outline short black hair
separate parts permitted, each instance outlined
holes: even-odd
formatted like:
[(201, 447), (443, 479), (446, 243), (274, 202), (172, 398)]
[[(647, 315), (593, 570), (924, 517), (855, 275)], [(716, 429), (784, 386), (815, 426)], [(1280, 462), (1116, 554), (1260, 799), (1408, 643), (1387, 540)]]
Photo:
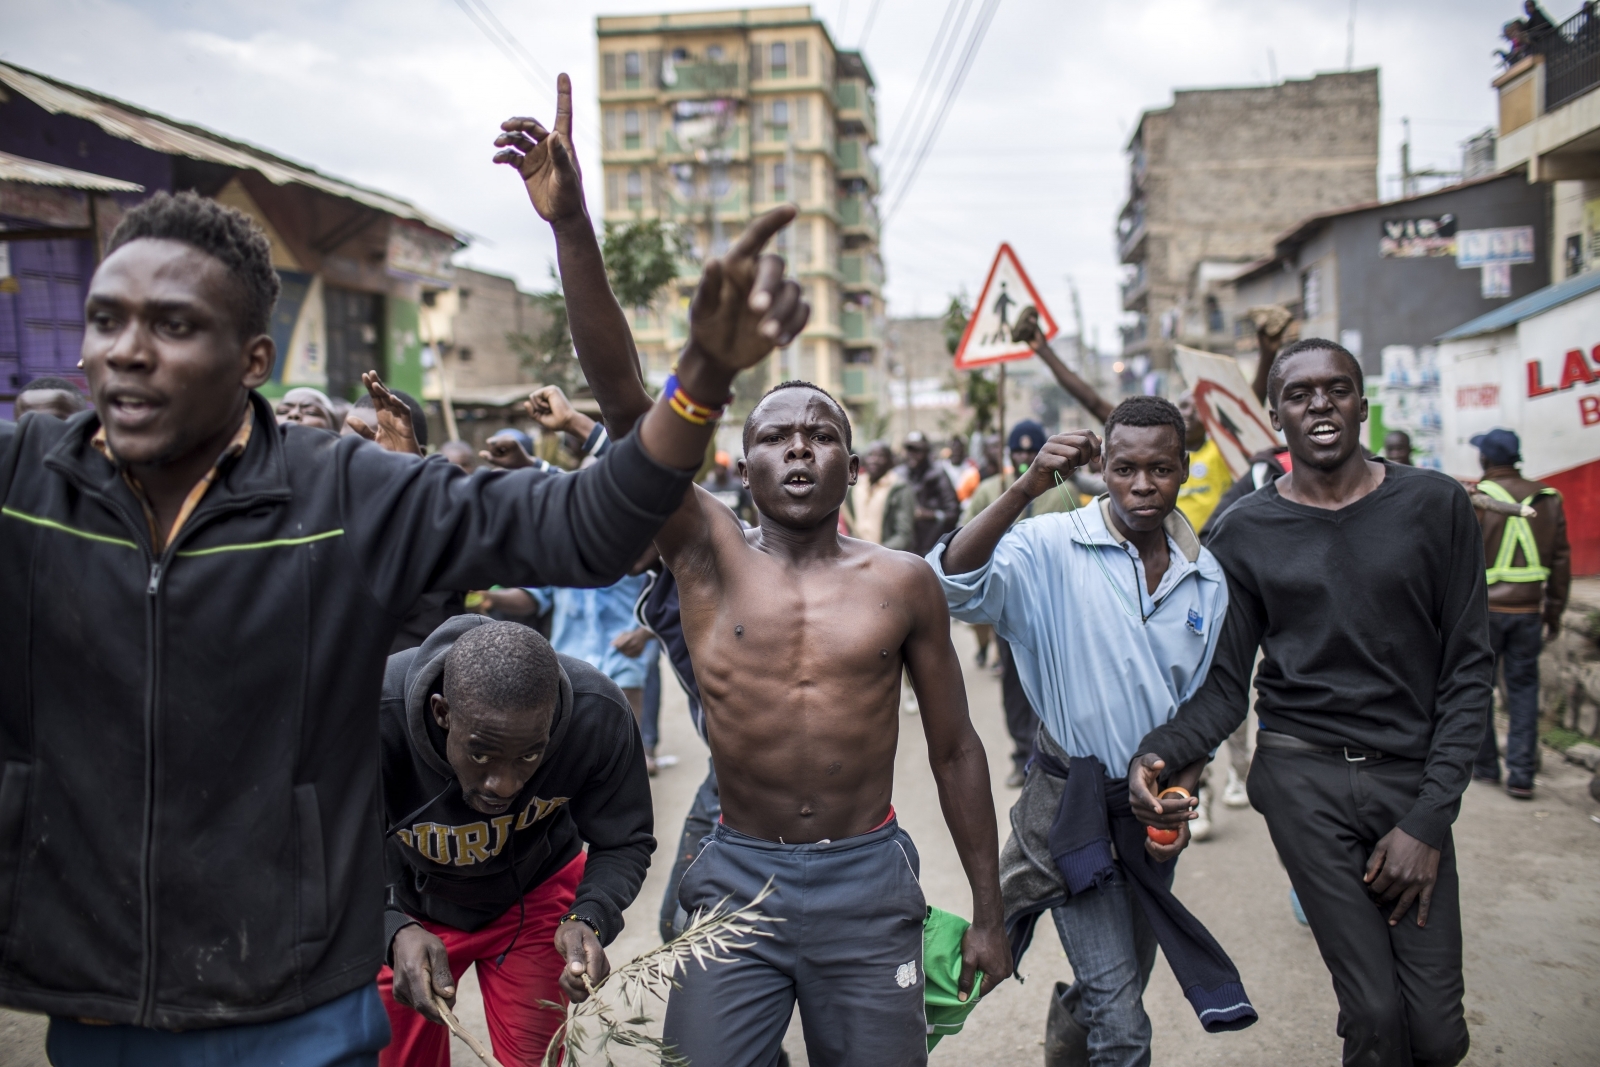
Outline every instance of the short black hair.
[(1184, 449), (1187, 438), (1187, 422), (1173, 403), (1159, 396), (1136, 395), (1123, 400), (1112, 412), (1104, 424), (1103, 449), (1108, 451), (1113, 427), (1120, 425), (1131, 427), (1148, 427), (1169, 426), (1174, 428), (1181, 453)]
[[(390, 391), (405, 404), (410, 412), (414, 437), (419, 446), (426, 447), (428, 443), (428, 433), (425, 413), (419, 401), (405, 391), (391, 388)], [(365, 393), (353, 403), (352, 408), (376, 409), (370, 393)]]
[(74, 383), (64, 378), (53, 376), (40, 376), (32, 379), (20, 389), (19, 393), (31, 391), (60, 391), (67, 392), (83, 400), (83, 394)]
[(518, 623), (499, 621), (476, 626), (462, 634), (445, 655), (443, 669), (443, 694), (453, 710), (466, 708), (529, 711), (552, 707), (557, 698), (561, 671), (556, 654), (547, 640), (535, 630)]
[(182, 241), (220, 260), (238, 285), (239, 301), (233, 309), (241, 338), (253, 338), (268, 332), (270, 317), (280, 291), (280, 279), (271, 262), (271, 247), (262, 229), (244, 213), (186, 190), (175, 195), (159, 192), (127, 213), (117, 226), (106, 248), (106, 256), (128, 243), (143, 238)]
[(1289, 358), (1307, 351), (1328, 351), (1343, 357), (1353, 369), (1357, 392), (1364, 395), (1364, 373), (1359, 360), (1348, 349), (1333, 341), (1320, 338), (1308, 338), (1299, 341), (1283, 349), (1275, 358), (1268, 374), (1267, 389), (1269, 403), (1275, 409), (1284, 381), (1284, 366)]
[(754, 427), (754, 415), (764, 401), (781, 390), (800, 388), (810, 389), (821, 395), (831, 405), (843, 426), (846, 451), (853, 451), (853, 432), (848, 414), (838, 400), (825, 390), (811, 382), (800, 380), (787, 380), (768, 390), (751, 410), (745, 421), (742, 438), (744, 448), (747, 454), (750, 446), (750, 436)]

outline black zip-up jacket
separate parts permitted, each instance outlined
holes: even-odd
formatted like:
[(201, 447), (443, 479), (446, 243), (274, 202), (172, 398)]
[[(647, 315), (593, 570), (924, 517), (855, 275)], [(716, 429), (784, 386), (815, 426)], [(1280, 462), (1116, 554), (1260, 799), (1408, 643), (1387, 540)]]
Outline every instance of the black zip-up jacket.
[(252, 396), (256, 429), (158, 558), (136, 496), (89, 440), (99, 424), (92, 410), (64, 422), (34, 414), (0, 426), (0, 767), (0, 1005), (174, 1030), (266, 1021), (300, 1013), (371, 981), (385, 954), (377, 711), (386, 654), (400, 620), (423, 593), (504, 584), (604, 586), (622, 575), (677, 506), (692, 477), (653, 462), (632, 438), (619, 442), (598, 465), (575, 476), (553, 477), (531, 471), (469, 476), (446, 462), (390, 453), (361, 440), (276, 422), (264, 398)]
[(445, 656), (463, 634), (492, 620), (475, 614), (448, 619), (418, 648), (392, 655), (385, 675), (380, 719), (384, 816), (388, 832), (384, 855), (389, 888), (385, 918), (385, 944), (405, 925), (422, 918), (472, 932), (495, 920), (577, 856), (584, 841), (589, 845), (585, 868), (571, 910), (595, 927), (603, 944), (609, 944), (623, 927), (622, 913), (637, 896), (654, 850), (652, 798), (641, 739), (629, 703), (614, 682), (586, 662), (562, 655), (558, 702), (544, 759), (505, 815), (489, 817), (467, 806), (444, 752), (445, 732), (432, 720), (430, 696), (441, 691)]

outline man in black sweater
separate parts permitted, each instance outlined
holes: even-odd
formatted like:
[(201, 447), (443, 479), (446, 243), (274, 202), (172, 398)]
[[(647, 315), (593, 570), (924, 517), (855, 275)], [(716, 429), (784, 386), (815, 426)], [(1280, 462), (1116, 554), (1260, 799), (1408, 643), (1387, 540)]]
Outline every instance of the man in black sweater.
[(1465, 490), (1443, 474), (1363, 457), (1358, 428), (1367, 416), (1361, 370), (1353, 355), (1331, 341), (1301, 340), (1278, 356), (1268, 384), (1274, 424), (1285, 433), (1294, 469), (1231, 507), (1207, 542), (1229, 576), (1230, 608), (1207, 683), (1169, 722), (1148, 734), (1128, 769), (1132, 804), (1148, 824), (1171, 827), (1190, 817), (1189, 801), (1155, 799), (1157, 780), (1213, 750), (1243, 719), (1255, 651), (1264, 653), (1256, 680), (1261, 727), (1248, 785), (1251, 803), (1263, 813), (1334, 981), (1346, 1065), (1452, 1067), (1466, 1055), (1458, 884), (1451, 830), (1486, 718), (1492, 679), (1481, 534)]
[(540, 1004), (587, 999), (584, 978), (598, 986), (610, 971), (603, 947), (622, 929), (622, 913), (637, 895), (654, 849), (652, 803), (643, 749), (628, 700), (604, 674), (582, 661), (557, 654), (540, 634), (520, 624), (464, 615), (447, 620), (420, 647), (391, 656), (385, 676), (380, 720), (388, 895), (385, 928), (393, 964), (378, 976), (394, 1037), (379, 1061), (386, 1067), (433, 1067), (448, 1060), (448, 1037), (430, 997), (435, 993), (453, 1006), (457, 978), (475, 963), (495, 1056), (510, 1067), (539, 1065), (563, 1014)]

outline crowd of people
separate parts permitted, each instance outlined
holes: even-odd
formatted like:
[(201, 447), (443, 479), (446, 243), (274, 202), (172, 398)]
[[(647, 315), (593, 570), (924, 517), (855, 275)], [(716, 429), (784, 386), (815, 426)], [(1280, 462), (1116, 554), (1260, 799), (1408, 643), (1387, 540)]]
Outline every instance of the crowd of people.
[[(544, 462), (523, 430), (430, 450), (421, 405), (369, 374), (354, 406), (305, 387), (262, 399), (276, 357), (267, 324), (278, 289), (265, 236), (242, 214), (192, 194), (156, 195), (123, 218), (89, 287), (82, 364), (91, 397), (63, 378), (31, 381), (0, 431), (0, 643), (15, 679), (0, 696), (0, 1004), (50, 1015), (49, 1056), (58, 1065), (448, 1065), (443, 1013), (475, 967), (495, 1054), (507, 1066), (541, 1064), (569, 1003), (593, 996), (657, 847), (652, 800), (663, 659), (684, 691), (713, 763), (685, 822), (660, 918), (664, 938), (710, 908), (760, 902), (766, 926), (713, 961), (677, 972), (663, 1039), (694, 1067), (768, 1067), (798, 1006), (813, 1064), (915, 1064), (1012, 970), (1048, 911), (1074, 973), (1050, 998), (1050, 1064), (1148, 1065), (1152, 1035), (1142, 998), (1159, 945), (1206, 1032), (1248, 1027), (1258, 1015), (1227, 952), (1172, 893), (1176, 861), (1209, 824), (1208, 764), (1228, 744), (1224, 802), (1260, 810), (1335, 985), (1346, 1064), (1455, 1065), (1468, 1051), (1453, 824), (1469, 779), (1501, 780), (1490, 685), (1503, 664), (1511, 712), (1504, 789), (1533, 796), (1538, 643), (1558, 630), (1570, 572), (1559, 494), (1521, 476), (1515, 433), (1477, 437), (1485, 475), (1473, 488), (1408, 464), (1409, 441), (1365, 451), (1361, 362), (1335, 342), (1262, 330), (1257, 390), (1285, 439), (1235, 481), (1190, 396), (1106, 401), (1033, 336), (1034, 350), (1100, 427), (1053, 434), (1031, 419), (979, 440), (855, 442), (849, 412), (817, 385), (784, 381), (749, 410), (737, 460), (712, 445), (737, 375), (801, 333), (810, 310), (769, 243), (794, 217), (786, 206), (764, 214), (702, 272), (675, 372), (652, 397), (587, 214), (563, 74), (554, 124), (508, 119), (494, 143), (554, 235), (574, 346), (601, 417), (584, 415), (554, 386), (530, 395), (528, 416), (581, 461), (571, 472)], [(920, 721), (944, 819), (972, 892), (970, 923), (926, 906), (917, 851), (891, 800), (901, 722)], [(995, 650), (1017, 790), (1003, 847), (983, 745), (971, 721), (950, 619), (977, 627), (981, 669)]]

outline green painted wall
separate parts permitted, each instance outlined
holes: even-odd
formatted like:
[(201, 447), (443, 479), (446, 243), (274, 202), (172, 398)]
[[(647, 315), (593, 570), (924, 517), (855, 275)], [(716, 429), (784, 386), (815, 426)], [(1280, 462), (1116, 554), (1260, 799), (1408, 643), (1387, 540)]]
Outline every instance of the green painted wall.
[(387, 375), (387, 384), (393, 388), (402, 390), (421, 400), (423, 372), (419, 334), (419, 303), (390, 295), (386, 300), (387, 316), (385, 332)]

